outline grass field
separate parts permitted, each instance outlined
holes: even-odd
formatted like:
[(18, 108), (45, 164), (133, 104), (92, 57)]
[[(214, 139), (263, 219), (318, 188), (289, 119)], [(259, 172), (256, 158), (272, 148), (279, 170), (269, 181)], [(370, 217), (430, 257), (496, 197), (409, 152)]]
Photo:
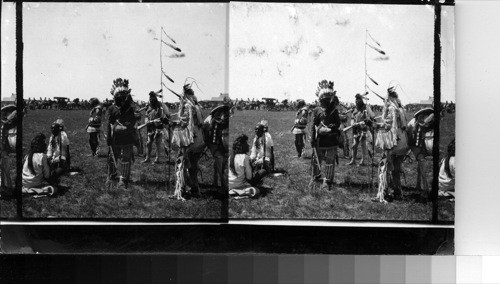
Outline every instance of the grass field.
[[(403, 165), (405, 174), (402, 179), (403, 191), (403, 200), (384, 204), (374, 202), (370, 199), (376, 195), (377, 167), (374, 167), (373, 188), (370, 183), (372, 171), (371, 166), (347, 166), (348, 160), (343, 158), (339, 151), (339, 163), (335, 169), (335, 184), (332, 191), (314, 190), (309, 190), (308, 185), (311, 175), (310, 167), (312, 152), (311, 146), (307, 144), (305, 157), (297, 158), (294, 142), (294, 135), (290, 132), (295, 116), (295, 112), (237, 111), (230, 120), (230, 134), (231, 144), (238, 134), (243, 133), (253, 140), (255, 124), (265, 117), (269, 123), (269, 131), (272, 136), (275, 146), (276, 168), (286, 170), (286, 175), (266, 178), (263, 186), (267, 189), (264, 194), (255, 199), (229, 200), (229, 218), (258, 218), (273, 219), (277, 218), (359, 220), (370, 220), (427, 221), (431, 219), (432, 213), (432, 203), (427, 201), (427, 193), (415, 190), (416, 180), (416, 162), (406, 161)], [(446, 145), (454, 138), (455, 128), (455, 114), (447, 114), (441, 122), (441, 140), (440, 147), (442, 152), (446, 151)], [(439, 221), (454, 221), (454, 203), (440, 198), (439, 203)], [(426, 163), (428, 171), (428, 180), (432, 180), (432, 158), (428, 157)], [(374, 161), (380, 158), (381, 154), (378, 150)], [(358, 149), (358, 162), (361, 153)]]
[[(81, 169), (81, 173), (71, 176), (63, 176), (61, 183), (66, 186), (57, 196), (35, 199), (28, 195), (23, 196), (23, 216), (29, 218), (44, 218), (48, 217), (63, 218), (194, 218), (221, 218), (221, 200), (215, 198), (216, 188), (211, 187), (213, 176), (212, 161), (203, 156), (200, 162), (201, 172), (199, 176), (200, 186), (205, 198), (200, 198), (183, 201), (172, 200), (168, 198), (174, 191), (175, 177), (172, 164), (169, 180), (167, 158), (164, 151), (160, 152), (160, 164), (154, 165), (150, 163), (144, 164), (139, 163), (145, 158), (136, 156), (136, 161), (132, 166), (132, 182), (127, 189), (120, 189), (115, 186), (106, 189), (105, 184), (107, 174), (106, 159), (107, 149), (104, 139), (100, 141), (101, 149), (100, 157), (88, 157), (90, 150), (88, 143), (88, 135), (85, 131), (89, 111), (83, 110), (66, 111), (56, 110), (37, 110), (31, 112), (24, 118), (23, 129), (23, 148), (26, 155), (29, 143), (37, 132), (44, 132), (48, 139), (52, 122), (61, 117), (64, 121), (67, 134), (70, 141), (71, 167), (77, 169)], [(15, 217), (15, 200), (2, 200), (2, 217)], [(176, 155), (173, 151), (171, 161), (173, 162)], [(145, 129), (142, 136), (145, 140)], [(156, 150), (153, 145), (153, 156)]]

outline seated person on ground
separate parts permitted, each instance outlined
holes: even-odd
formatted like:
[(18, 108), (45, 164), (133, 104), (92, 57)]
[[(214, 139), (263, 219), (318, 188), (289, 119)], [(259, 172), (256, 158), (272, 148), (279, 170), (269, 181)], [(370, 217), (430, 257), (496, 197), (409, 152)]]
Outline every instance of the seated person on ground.
[(244, 133), (236, 138), (233, 144), (233, 150), (229, 159), (229, 173), (228, 177), (229, 189), (229, 194), (238, 198), (253, 197), (258, 194), (258, 189), (250, 185), (251, 181), (253, 177), (252, 172), (252, 168), (250, 162), (250, 158), (247, 153), (249, 149), (248, 138)]
[(55, 173), (51, 174), (48, 158), (45, 152), (47, 149), (47, 145), (45, 141), (46, 138), (44, 134), (38, 133), (31, 142), (29, 154), (24, 159), (22, 175), (22, 192), (25, 193), (37, 195), (53, 195), (57, 190), (58, 177)]
[(69, 170), (69, 140), (65, 131), (64, 130), (64, 123), (62, 119), (58, 119), (52, 124), (51, 129), (52, 134), (49, 140), (47, 155), (49, 164), (52, 170), (58, 172), (58, 174), (62, 174), (64, 172)]
[(256, 125), (255, 132), (256, 135), (253, 141), (251, 150), (250, 159), (252, 166), (254, 170), (254, 177), (253, 181), (257, 183), (261, 182), (264, 177), (272, 171), (274, 170), (274, 146), (273, 141), (271, 135), (264, 130), (268, 127), (262, 122)]
[(449, 201), (453, 201), (455, 196), (455, 140), (453, 140), (448, 146), (447, 154), (445, 158), (441, 161), (440, 165), (439, 176), (439, 195), (441, 196), (453, 198)]

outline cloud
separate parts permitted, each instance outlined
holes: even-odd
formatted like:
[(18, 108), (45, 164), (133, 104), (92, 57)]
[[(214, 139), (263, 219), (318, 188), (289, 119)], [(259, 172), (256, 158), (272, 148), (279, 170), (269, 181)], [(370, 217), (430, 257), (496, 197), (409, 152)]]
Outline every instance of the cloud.
[(264, 50), (259, 50), (256, 46), (252, 46), (252, 47), (248, 49), (248, 53), (251, 54), (252, 54), (256, 55), (260, 57), (266, 54), (266, 51)]
[(342, 26), (344, 27), (350, 24), (350, 20), (348, 19), (342, 20), (336, 19), (335, 25)]
[(236, 48), (234, 52), (236, 56), (238, 56), (245, 55), (247, 50), (244, 48)]
[(181, 58), (185, 57), (185, 53), (175, 53), (168, 56), (170, 58)]
[(65, 37), (64, 39), (63, 37), (62, 43), (67, 47), (69, 43), (69, 40)]
[(373, 59), (373, 60), (378, 61), (385, 61), (389, 60), (389, 56), (379, 56), (374, 58)]
[(324, 51), (320, 46), (317, 46), (316, 50), (312, 51), (310, 54), (316, 61), (321, 55)]
[(281, 49), (281, 52), (284, 53), (289, 56), (293, 54), (298, 54), (300, 50), (301, 45), (303, 41), (303, 37), (300, 37), (298, 41), (295, 44), (291, 45), (287, 45)]
[(238, 48), (234, 51), (236, 56), (241, 56), (246, 54), (255, 55), (259, 57), (266, 55), (266, 51), (258, 48), (255, 46), (253, 46), (249, 48)]

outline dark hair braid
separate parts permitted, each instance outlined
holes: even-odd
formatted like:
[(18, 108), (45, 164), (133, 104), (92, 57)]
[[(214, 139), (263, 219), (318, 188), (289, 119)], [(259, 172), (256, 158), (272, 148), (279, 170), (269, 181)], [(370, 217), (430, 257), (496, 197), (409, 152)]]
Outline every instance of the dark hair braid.
[(30, 151), (28, 157), (28, 168), (30, 172), (32, 175), (36, 175), (33, 164), (33, 154), (36, 153), (43, 153), (47, 150), (47, 146), (45, 142), (46, 136), (42, 133), (38, 133), (32, 140), (30, 144)]

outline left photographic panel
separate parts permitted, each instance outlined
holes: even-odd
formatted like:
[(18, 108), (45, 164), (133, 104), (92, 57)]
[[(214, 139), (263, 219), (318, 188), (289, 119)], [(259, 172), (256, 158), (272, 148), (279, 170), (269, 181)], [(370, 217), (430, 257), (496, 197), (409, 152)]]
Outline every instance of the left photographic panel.
[(23, 218), (100, 219), (107, 220), (114, 219), (166, 221), (221, 220), (227, 211), (227, 198), (225, 166), (227, 162), (227, 135), (229, 107), (225, 105), (227, 95), (227, 4), (165, 3), (161, 4), (123, 3), (25, 3), (23, 7), (24, 79), (24, 96), (27, 112), (23, 120)]
[(18, 120), (19, 117), (16, 104), (17, 100), (16, 89), (16, 23), (15, 4), (11, 3), (2, 3), (1, 22), (1, 55), (2, 59), (1, 70), (1, 150), (1, 165), (0, 169), (1, 175), (0, 204), (0, 218), (13, 218), (17, 217), (17, 199), (15, 187), (16, 177), (16, 144)]

